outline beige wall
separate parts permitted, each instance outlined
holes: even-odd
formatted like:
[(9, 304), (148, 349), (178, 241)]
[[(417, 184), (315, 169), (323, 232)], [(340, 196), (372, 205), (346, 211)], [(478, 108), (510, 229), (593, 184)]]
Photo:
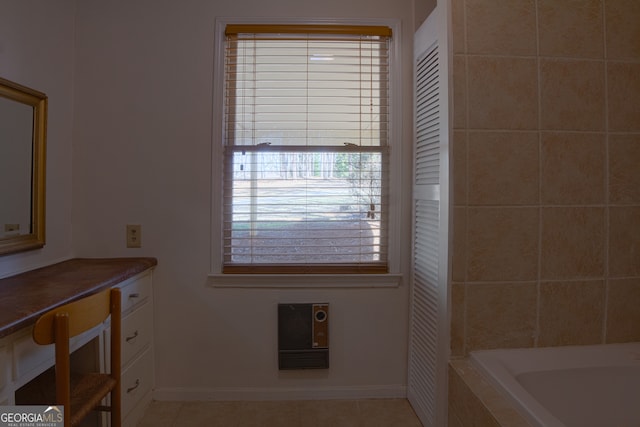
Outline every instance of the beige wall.
[(483, 0), (453, 0), (454, 53), (454, 235), (452, 349), (453, 356), (484, 348), (546, 346), (640, 340), (640, 124), (640, 3), (636, 0), (578, 0), (570, 2), (551, 0), (514, 0), (506, 3)]
[[(45, 93), (48, 97), (46, 187), (46, 244), (44, 248), (0, 257), (0, 278), (56, 262), (72, 256), (72, 177), (73, 89), (75, 0), (62, 0), (53, 2), (46, 0), (33, 0), (28, 2), (18, 1), (1, 1), (0, 24), (0, 77), (4, 78)], [(3, 195), (0, 204), (10, 203), (9, 199)], [(0, 157), (7, 154), (0, 151)]]
[(437, 0), (414, 0), (414, 25), (416, 29), (420, 27), (436, 6), (437, 4)]
[[(411, 143), (411, 51), (412, 1), (369, 0), (308, 2), (294, 0), (182, 1), (115, 1), (83, 0), (77, 2), (73, 182), (74, 248), (80, 256), (156, 256), (159, 264), (154, 273), (156, 397), (183, 399), (237, 399), (404, 395), (406, 380), (408, 301), (408, 285), (388, 288), (335, 288), (331, 282), (316, 286), (252, 288), (214, 288), (209, 286), (212, 246), (221, 244), (211, 239), (211, 227), (219, 227), (219, 202), (212, 203), (212, 177), (219, 177), (220, 159), (212, 159), (212, 148), (221, 142), (212, 130), (213, 82), (223, 76), (214, 75), (215, 22), (217, 17), (241, 18), (246, 17), (349, 19), (354, 18), (387, 18), (401, 21), (403, 68), (401, 78), (403, 140), (394, 141), (394, 153), (406, 152), (408, 162)], [(331, 304), (331, 366), (330, 370), (282, 372), (277, 369), (277, 304), (281, 302), (327, 302)], [(401, 212), (409, 225), (410, 169), (406, 168), (403, 187), (394, 192), (395, 201), (406, 208)], [(125, 224), (142, 224), (142, 249), (125, 249)], [(396, 236), (400, 242), (409, 241), (409, 227), (404, 226), (403, 236)]]

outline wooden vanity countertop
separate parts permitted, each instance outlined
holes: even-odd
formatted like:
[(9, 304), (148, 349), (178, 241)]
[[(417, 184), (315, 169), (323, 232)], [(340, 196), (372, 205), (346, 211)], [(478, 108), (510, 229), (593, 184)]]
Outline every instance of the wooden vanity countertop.
[(56, 307), (113, 286), (138, 274), (156, 266), (158, 261), (154, 258), (75, 258), (12, 276), (0, 279), (0, 338), (33, 324), (40, 315)]

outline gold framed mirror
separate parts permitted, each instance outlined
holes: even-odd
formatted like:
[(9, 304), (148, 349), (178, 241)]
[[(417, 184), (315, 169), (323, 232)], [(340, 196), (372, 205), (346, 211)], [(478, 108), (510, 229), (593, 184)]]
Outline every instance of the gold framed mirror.
[(2, 199), (0, 203), (0, 255), (41, 248), (45, 243), (45, 180), (46, 146), (47, 96), (43, 93), (0, 77), (0, 192)]

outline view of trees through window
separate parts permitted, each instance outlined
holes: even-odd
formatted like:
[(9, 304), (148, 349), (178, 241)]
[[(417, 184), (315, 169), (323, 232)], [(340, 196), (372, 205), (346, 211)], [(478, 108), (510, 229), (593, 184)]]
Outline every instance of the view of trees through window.
[(234, 248), (233, 257), (236, 262), (305, 262), (310, 254), (315, 254), (317, 260), (328, 263), (360, 262), (378, 260), (378, 252), (382, 182), (381, 153), (317, 152), (237, 152), (233, 159), (233, 228)]

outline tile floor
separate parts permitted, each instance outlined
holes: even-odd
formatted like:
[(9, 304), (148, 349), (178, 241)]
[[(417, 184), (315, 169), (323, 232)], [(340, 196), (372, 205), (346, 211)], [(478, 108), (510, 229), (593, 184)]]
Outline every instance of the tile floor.
[(175, 402), (153, 401), (138, 427), (347, 427), (418, 427), (422, 426), (408, 402), (404, 399), (369, 399), (365, 400), (278, 401), (240, 402)]

